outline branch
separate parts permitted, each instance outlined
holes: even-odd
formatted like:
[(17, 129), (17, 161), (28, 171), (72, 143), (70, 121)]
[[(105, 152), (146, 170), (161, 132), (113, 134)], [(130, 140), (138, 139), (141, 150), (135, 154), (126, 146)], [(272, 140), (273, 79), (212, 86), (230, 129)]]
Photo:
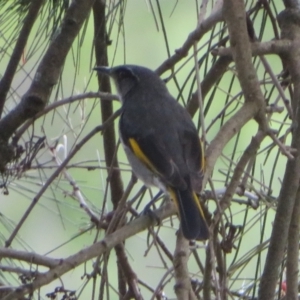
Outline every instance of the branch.
[(235, 62), (239, 80), (245, 97), (245, 102), (242, 108), (232, 117), (227, 121), (218, 133), (207, 149), (207, 172), (206, 172), (204, 185), (211, 173), (215, 163), (227, 142), (252, 118), (256, 117), (262, 130), (266, 131), (268, 128), (265, 116), (265, 101), (259, 85), (257, 75), (251, 60), (251, 46), (247, 32), (247, 29), (245, 17), (245, 10), (243, 1), (235, 2), (237, 1), (228, 0), (224, 2), (223, 11), (228, 27), (232, 52), (233, 56)]
[(291, 221), (289, 229), (288, 238), (287, 258), (286, 269), (286, 274), (287, 290), (286, 299), (298, 299), (298, 285), (299, 263), (298, 264), (299, 256), (299, 241), (300, 225), (299, 221), (300, 217), (300, 189), (298, 188), (296, 199), (292, 214)]
[(13, 49), (13, 53), (11, 54), (9, 62), (2, 78), (0, 82), (0, 117), (1, 117), (3, 110), (6, 98), (19, 63), (21, 58), (29, 36), (38, 14), (40, 9), (44, 2), (44, 0), (35, 0), (31, 1), (29, 9), (26, 18), (24, 19), (24, 23), (21, 30), (17, 41)]
[(132, 294), (133, 298), (138, 300), (142, 300), (143, 298), (140, 292), (140, 290), (138, 286), (138, 278), (136, 274), (133, 270), (128, 260), (125, 249), (124, 244), (125, 243), (118, 243), (114, 248), (118, 259), (117, 263), (121, 265), (124, 276), (124, 281), (125, 279), (129, 287), (129, 290)]
[(181, 230), (179, 230), (178, 235), (176, 241), (176, 247), (174, 255), (174, 262), (173, 260), (174, 270), (175, 284), (174, 289), (178, 300), (193, 299), (197, 299), (192, 288), (189, 274), (187, 266), (189, 255), (190, 250), (189, 249), (189, 241), (184, 238)]
[(265, 100), (261, 91), (256, 71), (253, 65), (251, 57), (252, 57), (251, 46), (249, 39), (246, 22), (246, 16), (244, 2), (240, 0), (239, 1), (225, 0), (223, 7), (223, 14), (227, 24), (229, 33), (231, 49), (237, 72), (238, 78), (244, 94), (245, 102), (256, 102), (259, 109), (264, 109), (264, 104)]
[(222, 127), (219, 131), (216, 136), (211, 142), (206, 151), (206, 171), (203, 186), (205, 186), (207, 179), (211, 174), (217, 159), (221, 154), (225, 146), (238, 131), (250, 120), (256, 115), (259, 109), (255, 102), (248, 102), (243, 105), (240, 110), (235, 113)]
[(174, 67), (174, 65), (184, 57), (187, 56), (188, 52), (195, 42), (200, 40), (204, 35), (207, 32), (214, 26), (219, 22), (222, 21), (222, 10), (218, 9), (209, 16), (209, 17), (199, 24), (197, 28), (192, 32), (191, 32), (181, 48), (176, 50), (174, 55), (169, 58), (163, 62), (163, 64), (159, 66), (156, 70), (156, 73), (160, 75), (170, 69)]
[(44, 108), (48, 100), (53, 87), (57, 82), (61, 74), (62, 68), (65, 62), (66, 57), (83, 23), (88, 16), (94, 0), (88, 0), (84, 1), (78, 0), (71, 1), (71, 3), (66, 13), (60, 29), (52, 42), (39, 65), (32, 83), (28, 90), (22, 98), (21, 102), (0, 121), (0, 141), (7, 142), (16, 129), (28, 119), (31, 118)]
[(14, 143), (18, 143), (17, 142), (24, 133), (29, 127), (31, 125), (39, 118), (43, 116), (53, 110), (61, 106), (68, 104), (70, 104), (76, 101), (83, 100), (89, 98), (99, 98), (102, 100), (106, 101), (119, 100), (118, 96), (113, 94), (100, 92), (89, 92), (87, 93), (81, 94), (73, 96), (57, 101), (54, 102), (45, 107), (42, 111), (38, 112), (34, 117), (26, 122), (22, 127), (18, 129), (14, 136), (13, 141), (14, 139)]
[(2, 258), (6, 258), (15, 259), (19, 261), (24, 261), (30, 264), (35, 264), (40, 266), (44, 266), (50, 268), (56, 267), (56, 266), (60, 264), (60, 260), (46, 257), (44, 255), (40, 255), (36, 253), (30, 253), (30, 252), (11, 249), (5, 248), (0, 248), (0, 257)]
[[(55, 280), (76, 267), (92, 259), (110, 251), (114, 247), (130, 237), (133, 236), (151, 226), (156, 225), (156, 219), (145, 215), (143, 215), (109, 235), (100, 241), (72, 255), (65, 259), (60, 259), (59, 264), (41, 275), (37, 276), (33, 283), (23, 285), (13, 291), (12, 288), (8, 290), (12, 292), (4, 300), (14, 300), (43, 286)], [(176, 207), (172, 202), (168, 202), (168, 204), (153, 212), (161, 220), (162, 220), (176, 213)]]
[[(292, 142), (292, 148), (296, 149), (295, 159), (287, 162), (281, 189), (278, 200), (278, 204), (271, 237), (264, 269), (259, 288), (259, 300), (265, 300), (274, 299), (275, 292), (278, 276), (278, 269), (282, 261), (286, 246), (292, 214), (295, 207), (295, 198), (299, 187), (300, 173), (300, 127), (294, 124), (300, 124), (300, 84), (299, 80), (300, 76), (300, 17), (299, 10), (291, 9), (286, 9), (278, 15), (278, 20), (282, 38), (292, 40), (294, 46), (290, 49), (289, 53), (284, 56), (284, 61), (289, 71), (294, 88), (292, 103), (294, 117), (293, 121)], [(290, 276), (298, 277), (297, 273)], [(298, 264), (298, 261), (293, 263)], [(281, 242), (277, 243), (279, 239)]]
[[(214, 64), (203, 79), (201, 83), (201, 87), (202, 97), (204, 99), (210, 90), (216, 83), (226, 71), (229, 65), (232, 61), (232, 57), (220, 57)], [(194, 116), (199, 107), (198, 98), (198, 91), (195, 91), (189, 101), (187, 107), (187, 111), (189, 112), (191, 116)]]
[[(103, 138), (105, 158), (106, 165), (109, 169), (108, 175), (108, 179), (110, 183), (111, 200), (115, 209), (123, 194), (123, 185), (119, 168), (119, 164), (116, 155), (117, 150), (115, 129), (112, 123), (103, 133)], [(94, 42), (95, 48), (96, 64), (104, 66), (108, 65), (106, 24), (105, 19), (105, 2), (101, 1), (95, 1), (93, 8), (94, 20)], [(100, 102), (101, 110), (102, 122), (105, 122), (113, 113), (113, 106), (111, 102)], [(98, 78), (99, 90), (110, 93), (111, 92), (110, 79), (105, 75), (98, 74)]]
[(12, 233), (9, 239), (5, 242), (6, 247), (9, 247), (23, 224), (41, 197), (48, 188), (49, 186), (63, 170), (71, 159), (94, 135), (108, 127), (122, 111), (118, 110), (103, 124), (96, 127), (77, 144), (66, 158), (56, 170), (52, 174), (48, 179), (32, 201), (30, 205), (24, 214)]
[[(0, 265), (0, 270), (4, 272), (15, 273), (19, 275), (19, 276), (21, 275), (32, 278), (36, 277), (38, 275), (43, 274), (37, 271), (29, 270), (22, 269), (24, 268), (16, 267), (6, 266)], [(1, 298), (1, 294), (0, 292), (0, 296)], [(3, 299), (2, 297), (1, 299)]]
[[(116, 209), (124, 193), (122, 180), (117, 155), (118, 146), (116, 142), (116, 134), (114, 124), (111, 124), (103, 133), (103, 143), (105, 159), (105, 163), (108, 168), (107, 184), (109, 184), (111, 200), (114, 209)], [(93, 8), (94, 22), (94, 42), (96, 62), (97, 65), (108, 66), (108, 55), (107, 50), (108, 44), (108, 40), (106, 28), (106, 18), (105, 14), (106, 6), (106, 1), (95, 1)], [(128, 271), (128, 265), (124, 261), (123, 252), (118, 250), (123, 245), (117, 245), (116, 252), (119, 261), (124, 263), (117, 265), (118, 271), (119, 286), (125, 287), (125, 281), (122, 275)], [(100, 102), (102, 122), (105, 122), (113, 113), (113, 106), (111, 102)], [(111, 92), (110, 80), (107, 76), (98, 74), (98, 80), (99, 90), (106, 92)], [(133, 292), (138, 300), (140, 297), (136, 288), (136, 279), (129, 282)]]
[[(85, 199), (84, 195), (81, 191), (80, 188), (65, 167), (62, 171), (62, 173), (64, 177), (69, 183), (71, 185), (72, 189), (71, 197), (75, 198), (78, 202), (81, 209), (82, 208), (83, 209), (90, 219), (92, 223), (96, 224), (99, 229), (100, 227), (100, 216), (90, 208)], [(57, 148), (55, 149), (50, 149), (50, 152), (58, 168), (60, 166), (62, 162), (57, 154)], [(65, 149), (67, 148), (66, 144), (65, 146), (64, 144)]]
[(251, 50), (247, 29), (245, 15), (245, 10), (243, 0), (238, 2), (231, 0), (224, 1), (223, 10), (224, 17), (228, 26), (230, 40), (233, 56), (235, 62), (239, 80), (245, 97), (245, 103), (241, 109), (230, 119), (225, 124), (211, 143), (207, 150), (207, 173), (205, 179), (210, 175), (217, 159), (221, 153), (226, 143), (251, 119), (259, 114), (258, 120), (263, 131), (267, 130), (268, 128), (264, 114), (265, 108), (264, 98), (260, 88), (256, 72), (251, 60)]
[[(285, 105), (290, 117), (292, 117), (292, 113), (291, 109), (289, 105), (289, 101), (287, 100), (282, 87), (279, 82), (276, 76), (274, 75), (272, 70), (263, 55), (268, 54), (273, 54), (284, 55), (293, 46), (293, 42), (289, 40), (274, 40), (267, 42), (257, 42), (251, 43), (252, 53), (253, 56), (259, 56), (266, 70), (270, 75), (271, 79), (273, 80), (274, 84), (278, 90), (284, 105)], [(214, 55), (218, 55), (222, 57), (232, 58), (232, 48), (219, 48), (215, 49), (211, 52)]]
[(295, 149), (288, 149), (276, 136), (272, 130), (268, 130), (268, 134), (276, 145), (278, 146), (282, 154), (283, 154), (289, 158), (289, 159), (293, 160), (294, 158), (294, 157), (291, 152), (296, 152)]
[[(280, 40), (274, 40), (266, 42), (255, 42), (251, 43), (251, 48), (252, 56), (264, 55), (271, 54), (275, 54), (280, 55), (288, 52), (291, 47), (294, 41), (282, 39)], [(220, 47), (221, 48), (212, 49), (211, 54), (215, 56), (220, 56), (231, 57), (232, 59), (232, 48)]]
[(264, 138), (265, 138), (266, 134), (265, 132), (259, 131), (256, 135), (256, 136), (252, 138), (251, 142), (244, 152), (237, 165), (234, 170), (234, 172), (229, 184), (223, 197), (220, 202), (220, 206), (222, 209), (221, 214), (230, 204), (230, 202), (240, 183), (240, 179), (244, 172), (246, 166), (250, 160), (256, 153), (259, 148), (260, 145)]

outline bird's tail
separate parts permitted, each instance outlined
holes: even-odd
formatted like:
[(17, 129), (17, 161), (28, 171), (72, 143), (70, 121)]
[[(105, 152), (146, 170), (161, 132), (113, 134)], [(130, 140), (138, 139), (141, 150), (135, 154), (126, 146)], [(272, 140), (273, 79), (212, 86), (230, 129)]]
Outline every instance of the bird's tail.
[(188, 189), (182, 191), (174, 188), (169, 188), (169, 191), (173, 200), (174, 200), (178, 211), (181, 224), (181, 227), (184, 237), (189, 240), (195, 239), (198, 240), (207, 240), (209, 237), (209, 232), (208, 228), (202, 208), (197, 196), (194, 192)]

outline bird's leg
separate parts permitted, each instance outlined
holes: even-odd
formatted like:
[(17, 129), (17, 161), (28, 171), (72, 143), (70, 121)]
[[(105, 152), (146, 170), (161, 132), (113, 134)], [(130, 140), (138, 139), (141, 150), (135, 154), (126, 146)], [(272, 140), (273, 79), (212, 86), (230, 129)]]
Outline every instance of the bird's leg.
[(144, 211), (146, 214), (148, 210), (151, 210), (151, 208), (150, 208), (159, 198), (163, 193), (163, 192), (161, 189), (152, 199), (145, 207), (143, 211)]
[(161, 190), (160, 190), (145, 207), (142, 213), (144, 215), (148, 215), (152, 218), (153, 218), (158, 222), (156, 223), (160, 223), (160, 219), (158, 217), (153, 211), (151, 208), (151, 207), (159, 198), (164, 192)]

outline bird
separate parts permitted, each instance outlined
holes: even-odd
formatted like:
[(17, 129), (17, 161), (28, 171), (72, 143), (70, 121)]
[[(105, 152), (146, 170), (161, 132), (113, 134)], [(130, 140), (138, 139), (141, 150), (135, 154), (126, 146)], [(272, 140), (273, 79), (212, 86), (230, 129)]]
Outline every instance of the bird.
[(202, 183), (205, 166), (204, 150), (196, 128), (190, 116), (184, 107), (179, 104), (169, 92), (164, 81), (151, 69), (136, 65), (122, 65), (113, 67), (98, 66), (94, 68), (98, 73), (108, 75), (114, 83), (121, 102), (121, 113), (119, 123), (119, 133), (121, 142), (133, 171), (138, 178), (142, 180), (147, 187), (156, 186), (174, 201), (179, 215), (180, 225), (183, 235), (188, 240), (207, 240), (209, 236), (209, 230), (202, 206), (198, 198), (202, 188)]

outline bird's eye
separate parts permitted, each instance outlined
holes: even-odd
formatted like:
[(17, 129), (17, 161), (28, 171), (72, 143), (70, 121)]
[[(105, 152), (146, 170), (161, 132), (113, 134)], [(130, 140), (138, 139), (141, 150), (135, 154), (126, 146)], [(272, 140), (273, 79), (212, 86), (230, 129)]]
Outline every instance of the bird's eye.
[(126, 68), (118, 70), (117, 74), (116, 74), (117, 76), (117, 80), (120, 82), (125, 80), (138, 81), (138, 79), (136, 75), (135, 75), (131, 69), (128, 68), (124, 69)]

